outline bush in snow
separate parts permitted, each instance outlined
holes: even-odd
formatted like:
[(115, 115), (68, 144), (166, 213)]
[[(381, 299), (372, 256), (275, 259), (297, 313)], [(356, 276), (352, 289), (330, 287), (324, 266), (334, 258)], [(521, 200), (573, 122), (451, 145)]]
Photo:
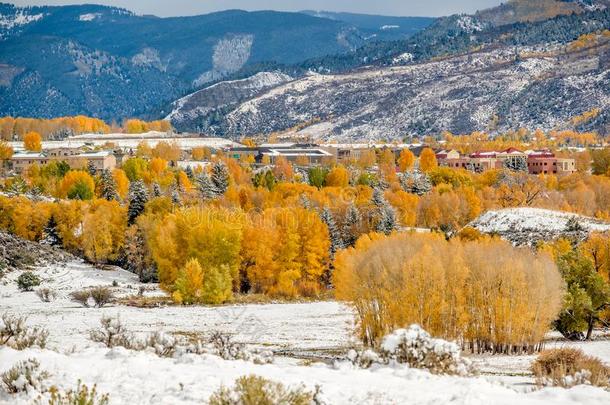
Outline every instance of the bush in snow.
[(279, 382), (275, 382), (255, 375), (241, 377), (235, 381), (235, 384), (232, 388), (222, 387), (211, 396), (209, 400), (209, 405), (274, 405), (278, 404), (285, 405), (308, 405), (315, 402), (315, 394), (300, 387), (289, 389)]
[(57, 296), (56, 292), (53, 290), (49, 288), (44, 287), (37, 290), (36, 289), (36, 294), (40, 299), (43, 302), (50, 302), (55, 300)]
[(26, 271), (20, 275), (17, 279), (17, 283), (19, 290), (24, 291), (33, 291), (34, 287), (38, 286), (42, 283), (39, 277), (30, 271)]
[(114, 296), (111, 290), (107, 287), (103, 287), (99, 286), (88, 289), (80, 290), (72, 292), (71, 295), (72, 299), (85, 307), (89, 307), (92, 300), (95, 307), (100, 308), (111, 302)]
[(73, 301), (80, 303), (81, 305), (85, 307), (89, 307), (90, 306), (89, 302), (91, 297), (90, 291), (88, 290), (79, 290), (77, 291), (73, 291), (70, 295)]
[(17, 350), (23, 350), (30, 347), (35, 346), (42, 348), (46, 346), (48, 336), (48, 332), (44, 329), (38, 328), (36, 327), (32, 328), (25, 326), (26, 318), (13, 316), (8, 314), (3, 314), (0, 320), (0, 347), (5, 345)]
[(418, 325), (412, 325), (406, 329), (398, 329), (383, 338), (378, 352), (369, 349), (362, 352), (351, 350), (346, 358), (356, 366), (367, 368), (375, 364), (391, 365), (404, 364), (413, 368), (424, 369), (434, 374), (467, 375), (473, 371), (468, 360), (461, 358), (459, 346), (455, 343), (432, 337)]
[(545, 386), (550, 385), (568, 388), (577, 385), (584, 384), (605, 387), (610, 387), (610, 367), (605, 366), (601, 360), (595, 357), (585, 355), (580, 349), (568, 348), (546, 350), (539, 355), (532, 365), (532, 371), (539, 386)]
[(173, 357), (179, 347), (179, 343), (177, 339), (163, 332), (158, 331), (149, 335), (145, 341), (143, 347), (153, 349), (155, 353), (159, 356), (164, 357)]
[(465, 375), (469, 373), (469, 365), (467, 361), (460, 356), (460, 347), (455, 343), (440, 339), (433, 338), (424, 330), (418, 325), (411, 325), (409, 328), (396, 330), (383, 338), (381, 345), (382, 356), (388, 361), (403, 364), (407, 364), (411, 367), (415, 368), (426, 369), (432, 373), (439, 374), (452, 374)]
[(112, 292), (109, 288), (105, 287), (95, 287), (90, 289), (90, 293), (96, 307), (100, 308), (109, 303), (110, 303), (114, 296)]
[(95, 385), (90, 389), (79, 381), (76, 390), (70, 390), (64, 393), (61, 393), (57, 391), (52, 392), (50, 400), (48, 401), (48, 405), (107, 405), (109, 402), (109, 398), (108, 394), (98, 395)]
[(216, 355), (226, 360), (238, 360), (251, 361), (257, 364), (265, 364), (272, 363), (273, 359), (273, 354), (268, 351), (249, 350), (244, 344), (234, 342), (229, 334), (217, 331), (212, 333), (209, 339), (209, 344), (207, 348), (203, 347), (203, 352)]
[(114, 318), (103, 316), (100, 321), (101, 327), (90, 331), (90, 339), (95, 342), (102, 343), (109, 348), (120, 346), (130, 349), (138, 348), (139, 345), (133, 335), (127, 330), (118, 317)]
[(44, 390), (44, 382), (48, 377), (48, 373), (44, 371), (40, 370), (40, 365), (38, 361), (34, 359), (29, 359), (24, 361), (19, 362), (6, 372), (2, 373), (1, 377), (2, 385), (7, 392), (13, 394), (24, 392), (30, 393), (36, 391), (40, 392)]

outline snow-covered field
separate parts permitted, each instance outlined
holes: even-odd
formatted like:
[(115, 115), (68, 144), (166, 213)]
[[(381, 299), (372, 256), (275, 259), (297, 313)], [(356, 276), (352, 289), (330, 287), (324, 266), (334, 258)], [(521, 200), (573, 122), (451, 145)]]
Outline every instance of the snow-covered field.
[[(603, 404), (610, 403), (610, 392), (586, 386), (571, 389), (551, 388), (536, 390), (527, 371), (534, 356), (481, 356), (472, 359), (481, 372), (481, 376), (465, 378), (432, 375), (424, 371), (402, 368), (357, 369), (347, 362), (327, 361), (333, 357), (337, 358), (356, 342), (353, 337), (354, 319), (349, 307), (335, 302), (291, 303), (236, 305), (213, 307), (181, 307), (171, 306), (145, 309), (125, 306), (113, 305), (100, 309), (85, 308), (69, 299), (70, 292), (90, 286), (119, 284), (114, 289), (117, 296), (136, 295), (141, 285), (133, 275), (120, 269), (100, 270), (75, 261), (61, 266), (46, 267), (36, 271), (44, 280), (43, 285), (58, 291), (58, 299), (49, 303), (42, 303), (33, 292), (19, 292), (14, 281), (20, 273), (11, 273), (0, 280), (0, 312), (28, 316), (28, 325), (44, 327), (49, 330), (49, 343), (46, 350), (34, 349), (19, 351), (4, 347), (0, 351), (0, 373), (19, 361), (35, 357), (50, 375), (47, 385), (64, 389), (74, 388), (79, 380), (88, 385), (97, 384), (98, 391), (110, 394), (111, 404), (203, 404), (221, 384), (230, 385), (239, 376), (255, 374), (295, 386), (303, 384), (310, 390), (319, 385), (327, 404), (444, 404), (448, 403), (467, 404)], [(140, 334), (158, 330), (175, 333), (207, 335), (213, 331), (224, 331), (233, 335), (236, 341), (273, 350), (278, 354), (273, 364), (261, 365), (243, 361), (228, 361), (212, 355), (183, 354), (172, 358), (162, 358), (152, 353), (130, 351), (122, 348), (108, 349), (89, 340), (89, 331), (99, 325), (99, 320), (103, 314), (114, 316), (118, 315), (129, 330)], [(587, 352), (601, 357), (610, 364), (610, 341), (599, 341), (577, 344)], [(28, 404), (39, 394), (9, 396), (0, 390), (0, 404)], [(163, 294), (157, 287), (148, 285), (145, 296), (153, 296)], [(303, 358), (328, 359), (324, 362), (303, 361)], [(563, 341), (551, 342), (547, 346), (566, 345)]]

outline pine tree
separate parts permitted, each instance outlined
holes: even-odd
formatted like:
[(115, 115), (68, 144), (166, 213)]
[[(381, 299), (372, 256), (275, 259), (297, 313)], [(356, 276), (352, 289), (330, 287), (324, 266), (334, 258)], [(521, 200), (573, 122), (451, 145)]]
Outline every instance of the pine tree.
[(152, 193), (152, 194), (154, 198), (161, 197), (162, 194), (161, 189), (159, 184), (155, 182), (154, 184), (153, 182)]
[(414, 172), (413, 178), (412, 193), (421, 196), (428, 193), (432, 190), (432, 183), (429, 176), (425, 173), (421, 172), (419, 169), (415, 169)]
[(386, 201), (384, 197), (384, 194), (381, 188), (377, 187), (376, 187), (373, 192), (372, 200), (371, 200), (374, 205), (378, 208), (382, 208), (386, 205)]
[(404, 191), (421, 196), (431, 191), (432, 187), (432, 183), (428, 175), (417, 168), (406, 172), (400, 176), (400, 184)]
[(134, 223), (138, 216), (144, 211), (146, 203), (148, 202), (149, 198), (148, 192), (143, 182), (141, 180), (134, 182), (133, 181), (130, 185), (128, 196), (129, 205), (128, 210), (128, 222), (130, 225)]
[(43, 238), (42, 243), (52, 246), (58, 246), (62, 245), (62, 240), (58, 230), (58, 225), (54, 215), (51, 215), (44, 229), (43, 234)]
[(225, 193), (228, 187), (229, 183), (229, 172), (226, 165), (220, 161), (214, 164), (212, 168), (211, 181), (215, 188), (218, 195), (221, 195)]
[(376, 226), (376, 231), (388, 235), (397, 229), (397, 224), (396, 213), (393, 207), (388, 204), (380, 210), (379, 220)]
[(181, 205), (181, 199), (178, 190), (174, 189), (172, 192), (172, 196), (171, 194), (173, 204), (179, 206)]
[(342, 236), (330, 210), (326, 206), (320, 215), (321, 220), (325, 223), (328, 228), (330, 240), (331, 242), (329, 251), (331, 260), (333, 259), (335, 254), (338, 250), (342, 249), (346, 246), (343, 241)]
[(100, 184), (101, 192), (101, 197), (109, 201), (115, 200), (119, 201), (119, 196), (116, 189), (116, 183), (113, 176), (109, 170), (104, 169), (101, 174)]
[(87, 169), (88, 173), (92, 176), (95, 176), (97, 172), (97, 170), (93, 161), (88, 161), (87, 165)]
[(311, 202), (307, 196), (308, 195), (302, 194), (299, 197), (299, 201), (302, 207), (306, 209), (311, 209), (312, 207)]
[(202, 199), (207, 200), (213, 199), (217, 197), (218, 191), (207, 174), (208, 173), (202, 173), (196, 177), (195, 182), (198, 191)]
[(193, 179), (194, 178), (194, 174), (192, 169), (190, 165), (185, 169), (185, 172), (187, 176), (189, 179)]
[(527, 159), (525, 156), (514, 156), (509, 158), (504, 161), (504, 167), (512, 171), (517, 172), (528, 172), (528, 168)]
[(356, 206), (352, 203), (348, 208), (346, 212), (344, 224), (343, 229), (343, 238), (346, 246), (350, 247), (354, 246), (358, 238), (358, 230), (360, 226), (362, 218), (360, 213)]

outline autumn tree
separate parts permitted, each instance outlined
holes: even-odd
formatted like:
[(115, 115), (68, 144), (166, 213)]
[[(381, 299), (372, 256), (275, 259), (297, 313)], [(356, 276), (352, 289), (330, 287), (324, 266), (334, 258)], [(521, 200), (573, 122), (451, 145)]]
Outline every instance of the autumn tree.
[(38, 152), (42, 151), (42, 140), (41, 136), (38, 132), (33, 131), (26, 133), (23, 139), (24, 147), (27, 151)]
[(329, 187), (347, 187), (349, 184), (349, 172), (342, 166), (337, 166), (332, 169), (328, 173), (325, 178), (325, 185)]
[(94, 264), (103, 264), (118, 260), (123, 249), (124, 243), (126, 224), (126, 212), (125, 208), (120, 206), (117, 201), (108, 201), (100, 199), (92, 202), (87, 213), (83, 220), (83, 249), (85, 257)]
[(88, 172), (77, 170), (79, 171), (71, 171), (66, 174), (62, 180), (59, 189), (60, 197), (69, 199), (88, 200), (94, 197), (95, 184), (94, 180)]
[(413, 167), (415, 161), (415, 157), (413, 153), (407, 148), (406, 148), (402, 150), (401, 151), (398, 161), (399, 167), (401, 172), (404, 172)]
[(421, 171), (426, 172), (430, 171), (438, 166), (436, 155), (433, 150), (429, 148), (423, 149), (419, 158), (419, 167)]

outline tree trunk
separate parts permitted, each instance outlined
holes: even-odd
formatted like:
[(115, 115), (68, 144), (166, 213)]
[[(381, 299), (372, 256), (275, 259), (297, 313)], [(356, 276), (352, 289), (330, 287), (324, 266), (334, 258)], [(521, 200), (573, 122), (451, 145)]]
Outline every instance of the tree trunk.
[(592, 316), (590, 316), (588, 320), (588, 327), (585, 339), (586, 341), (590, 340), (592, 333), (594, 325), (594, 317)]

